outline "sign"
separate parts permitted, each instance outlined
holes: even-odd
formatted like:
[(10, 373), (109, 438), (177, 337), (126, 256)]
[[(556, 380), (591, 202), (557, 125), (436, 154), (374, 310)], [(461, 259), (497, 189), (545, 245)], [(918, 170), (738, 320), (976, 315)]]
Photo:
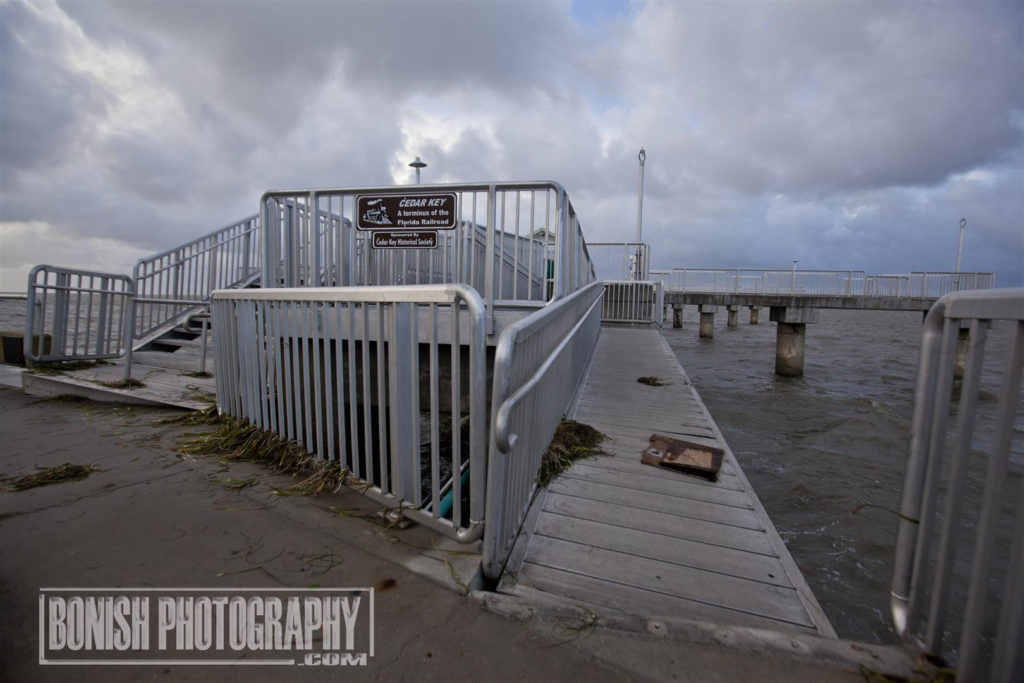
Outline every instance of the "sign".
[(44, 588), (39, 591), (39, 665), (182, 665), (366, 666), (374, 653), (374, 590), (370, 588)]
[(375, 231), (372, 236), (372, 246), (379, 249), (396, 248), (437, 248), (438, 231), (431, 231)]
[(423, 230), (452, 229), (456, 227), (457, 217), (457, 199), (455, 193), (436, 193), (432, 194), (400, 195), (362, 195), (357, 197), (357, 228), (361, 230)]

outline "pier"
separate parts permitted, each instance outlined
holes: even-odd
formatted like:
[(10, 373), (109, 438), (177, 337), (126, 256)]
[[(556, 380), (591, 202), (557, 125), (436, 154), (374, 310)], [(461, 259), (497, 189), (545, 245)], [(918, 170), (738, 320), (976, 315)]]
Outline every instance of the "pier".
[[(992, 273), (933, 273), (921, 272), (898, 276), (868, 276), (861, 272), (847, 271), (765, 271), (726, 269), (716, 271), (675, 269), (670, 271), (653, 271), (652, 276), (664, 287), (665, 320), (671, 320), (674, 328), (682, 328), (685, 306), (696, 306), (699, 317), (699, 337), (710, 339), (714, 336), (714, 317), (720, 307), (726, 309), (729, 328), (738, 326), (740, 308), (749, 309), (749, 325), (759, 324), (759, 310), (768, 308), (770, 321), (777, 323), (775, 372), (782, 376), (798, 377), (804, 373), (804, 353), (807, 325), (817, 323), (819, 309), (918, 311), (924, 314), (944, 295), (963, 287), (988, 289), (994, 286)], [(967, 346), (961, 345), (961, 358)]]
[[(437, 195), (441, 224), (416, 231), (428, 248), (407, 247), (402, 240), (378, 240), (365, 207), (402, 207), (409, 188), (395, 187), (270, 191), (261, 197), (258, 214), (191, 242), (140, 260), (130, 276), (41, 265), (30, 276), (24, 353), (32, 364), (99, 363), (49, 376), (25, 375), (25, 390), (55, 394), (65, 386), (145, 399), (139, 379), (154, 393), (179, 393), (190, 376), (213, 372), (218, 413), (302, 447), (318, 466), (336, 466), (350, 487), (395, 519), (407, 520), (445, 544), (461, 547), (457, 586), (496, 609), (518, 614), (546, 605), (562, 613), (581, 608), (606, 623), (641, 625), (637, 631), (701, 632), (703, 623), (730, 642), (770, 643), (774, 657), (792, 649), (848, 669), (885, 660), (888, 673), (909, 675), (907, 652), (840, 643), (724, 439), (658, 330), (667, 305), (680, 325), (683, 305), (700, 306), (702, 332), (712, 330), (716, 308), (724, 305), (734, 326), (741, 307), (768, 309), (778, 327), (777, 372), (802, 373), (805, 330), (822, 307), (927, 310), (934, 291), (909, 275), (894, 294), (879, 292), (879, 283), (847, 272), (842, 293), (797, 291), (797, 271), (787, 272), (789, 292), (770, 291), (775, 274), (732, 275), (725, 291), (692, 291), (641, 267), (615, 281), (598, 278), (579, 218), (561, 185), (545, 182), (420, 186), (415, 196)], [(578, 462), (547, 487), (536, 481), (545, 450), (562, 417), (576, 418), (609, 436), (604, 455)], [(722, 450), (723, 464), (716, 482), (640, 463), (641, 454), (655, 432)], [(955, 340), (961, 323), (975, 332), (990, 319), (1024, 315), (996, 296), (990, 304), (949, 308), (946, 336)], [(739, 281), (759, 281), (762, 292), (739, 291)], [(637, 382), (642, 376), (661, 378), (662, 387)]]

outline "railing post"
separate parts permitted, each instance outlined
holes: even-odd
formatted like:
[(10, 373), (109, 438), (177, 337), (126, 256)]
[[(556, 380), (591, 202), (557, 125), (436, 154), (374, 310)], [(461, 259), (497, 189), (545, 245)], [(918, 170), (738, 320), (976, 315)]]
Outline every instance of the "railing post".
[(124, 319), (123, 339), (125, 360), (124, 375), (124, 380), (130, 380), (132, 371), (134, 334), (136, 310), (135, 294), (133, 285), (132, 290), (129, 294), (126, 302), (127, 310)]
[(487, 206), (487, 230), (485, 242), (485, 270), (484, 295), (486, 311), (486, 326), (487, 334), (494, 334), (494, 281), (496, 253), (495, 247), (497, 228), (496, 197), (497, 190), (495, 185), (490, 185), (488, 189)]
[(65, 349), (67, 323), (69, 303), (68, 297), (69, 275), (63, 272), (57, 272), (55, 280), (54, 314), (54, 328), (52, 348), (63, 354)]

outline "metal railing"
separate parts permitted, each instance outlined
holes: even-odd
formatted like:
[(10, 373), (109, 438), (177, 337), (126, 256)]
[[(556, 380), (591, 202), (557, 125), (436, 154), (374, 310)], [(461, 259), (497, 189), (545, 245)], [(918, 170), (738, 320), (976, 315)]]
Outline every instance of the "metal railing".
[(208, 303), (212, 292), (219, 289), (243, 287), (258, 279), (260, 264), (260, 234), (259, 217), (254, 215), (174, 248), (142, 258), (134, 265), (135, 299), (132, 332), (134, 340), (140, 340), (182, 320), (185, 314)]
[(662, 284), (658, 282), (620, 281), (607, 281), (603, 281), (604, 289), (602, 309), (602, 321), (616, 323), (642, 323), (662, 325), (664, 318), (664, 294)]
[(994, 275), (990, 273), (913, 272), (905, 275), (866, 275), (863, 271), (823, 270), (702, 269), (674, 268), (666, 270), (651, 270), (649, 279), (661, 282), (668, 292), (684, 292), (755, 294), (781, 294), (835, 296), (913, 297), (936, 298), (954, 291), (994, 288)]
[[(577, 216), (564, 189), (555, 182), (518, 182), (280, 191), (266, 192), (261, 200), (264, 287), (403, 285), (460, 283), (472, 286), (482, 295), (490, 315), (495, 302), (543, 304), (561, 298), (596, 279)], [(449, 194), (457, 195), (454, 228), (436, 230), (436, 248), (381, 248), (373, 246), (373, 230), (359, 230), (358, 202), (359, 196), (386, 197)], [(488, 315), (489, 333), (493, 321)]]
[[(131, 379), (135, 346), (141, 341), (154, 338), (188, 320), (190, 316), (206, 313), (212, 291), (223, 288), (245, 287), (260, 279), (259, 250), (261, 246), (259, 217), (254, 215), (174, 248), (145, 257), (136, 262), (132, 276), (135, 292), (129, 304), (127, 323), (124, 328), (124, 378)], [(202, 356), (199, 372), (205, 372), (206, 358), (206, 332), (202, 336)]]
[(42, 265), (38, 265), (31, 270), (28, 278), (24, 356), (30, 361), (95, 360), (122, 356), (122, 334), (133, 291), (131, 279), (126, 276)]
[[(1024, 446), (1021, 442), (1022, 425), (1021, 384), (1024, 371), (1024, 289), (954, 293), (939, 300), (927, 315), (923, 332), (892, 584), (892, 613), (897, 631), (905, 638), (957, 665), (957, 680), (1007, 681), (1024, 679), (1024, 661), (1020, 646), (1024, 638)], [(956, 380), (958, 343), (963, 350), (962, 380)]]
[(500, 577), (509, 552), (531, 501), (544, 452), (581, 381), (599, 335), (603, 285), (597, 282), (512, 324), (501, 333), (496, 350), (492, 391), (492, 417), (488, 471), (486, 517), (482, 563), (484, 575), (492, 579)]
[(336, 463), (364, 483), (366, 494), (384, 503), (401, 506), (405, 516), (466, 543), (478, 539), (482, 530), (486, 473), (486, 357), (483, 301), (475, 290), (462, 284), (409, 287), (297, 288), (217, 291), (212, 302), (218, 405), (221, 411), (298, 443), (321, 460)]
[(588, 247), (595, 270), (598, 279), (617, 281), (621, 280), (644, 281), (649, 279), (650, 248), (646, 243), (632, 242), (605, 243), (589, 242)]

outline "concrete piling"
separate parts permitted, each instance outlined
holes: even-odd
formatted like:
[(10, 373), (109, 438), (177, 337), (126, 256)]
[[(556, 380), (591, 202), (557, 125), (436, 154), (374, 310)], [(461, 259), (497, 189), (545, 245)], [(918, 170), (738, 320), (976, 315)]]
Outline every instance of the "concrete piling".
[(710, 305), (706, 305), (700, 304), (698, 308), (700, 315), (699, 337), (709, 339), (713, 338), (714, 322), (714, 315), (718, 306)]
[(816, 323), (818, 319), (818, 309), (795, 307), (770, 307), (770, 319), (777, 323), (776, 348), (776, 374), (781, 376), (798, 377), (803, 375), (804, 369), (806, 325), (812, 323)]

